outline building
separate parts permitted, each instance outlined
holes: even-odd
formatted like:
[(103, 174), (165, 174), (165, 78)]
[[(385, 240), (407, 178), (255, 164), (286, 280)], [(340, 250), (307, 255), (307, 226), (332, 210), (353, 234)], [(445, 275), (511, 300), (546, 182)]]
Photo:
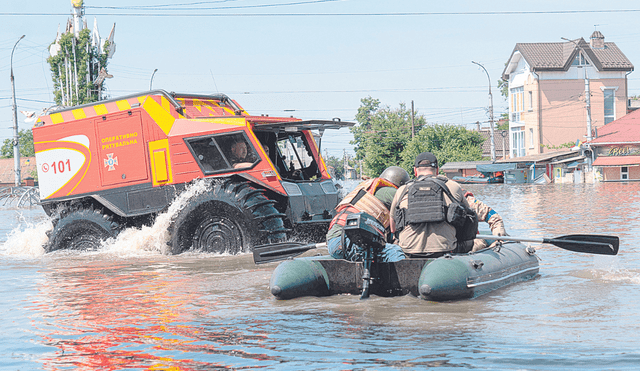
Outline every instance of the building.
[(596, 138), (585, 144), (591, 147), (595, 159), (593, 163), (598, 179), (606, 182), (623, 181), (636, 181), (640, 180), (640, 110), (636, 110), (619, 119), (612, 122), (604, 127), (598, 128)]
[(470, 176), (479, 176), (482, 174), (476, 169), (477, 165), (483, 165), (490, 164), (492, 161), (469, 161), (467, 162), (448, 162), (439, 168), (440, 172), (444, 173), (447, 177), (451, 179), (455, 176), (465, 177)]
[(505, 170), (505, 183), (548, 183), (552, 182), (557, 183), (581, 183), (593, 181), (585, 173), (585, 157), (578, 148), (574, 149), (563, 148), (558, 150), (550, 151), (540, 154), (533, 154), (496, 162), (496, 164), (514, 164), (514, 169)]
[[(0, 160), (0, 186), (14, 186), (15, 178), (15, 164), (13, 158), (4, 158)], [(21, 179), (23, 185), (34, 185), (33, 180), (36, 176), (36, 164), (35, 157), (20, 157), (21, 171)]]
[[(583, 141), (592, 137), (595, 130), (627, 114), (627, 75), (634, 70), (633, 66), (614, 42), (605, 42), (603, 34), (596, 30), (591, 36), (589, 44), (582, 38), (575, 40), (560, 42), (534, 43), (517, 43), (503, 72), (502, 78), (508, 82), (509, 93), (510, 141), (510, 152), (512, 158), (552, 151), (570, 142)], [(591, 136), (587, 131), (591, 125)]]
[[(498, 130), (496, 124), (496, 128), (494, 128), (494, 141), (496, 160), (504, 160), (509, 158), (509, 140), (508, 131), (504, 130)], [(478, 123), (477, 130), (481, 136), (485, 141), (481, 144), (482, 149), (482, 153), (483, 157), (491, 159), (491, 137), (490, 128), (481, 128)]]

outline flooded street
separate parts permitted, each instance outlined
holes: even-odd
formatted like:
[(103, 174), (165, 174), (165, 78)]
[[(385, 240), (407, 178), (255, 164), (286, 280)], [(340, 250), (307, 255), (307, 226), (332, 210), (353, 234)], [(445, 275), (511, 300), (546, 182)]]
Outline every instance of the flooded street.
[(497, 185), (466, 185), (478, 198), (499, 211), (510, 235), (534, 238), (550, 238), (574, 233), (619, 235), (621, 242), (618, 256), (599, 256), (570, 252), (551, 245), (535, 245), (540, 259), (540, 274), (535, 280), (515, 284), (472, 300), (442, 303), (428, 302), (410, 296), (362, 300), (352, 295), (275, 301), (268, 289), (269, 278), (277, 263), (256, 266), (250, 253), (236, 256), (190, 253), (173, 256), (165, 255), (162, 237), (167, 225), (159, 224), (147, 229), (127, 231), (116, 241), (94, 252), (60, 251), (45, 255), (42, 246), (51, 223), (41, 209), (0, 209), (0, 295), (0, 368), (8, 370), (137, 369), (211, 370), (216, 368), (297, 370), (304, 369), (420, 369), (442, 367), (488, 370), (637, 369), (640, 356), (640, 258), (635, 237), (640, 234), (640, 183), (613, 183), (607, 184)]

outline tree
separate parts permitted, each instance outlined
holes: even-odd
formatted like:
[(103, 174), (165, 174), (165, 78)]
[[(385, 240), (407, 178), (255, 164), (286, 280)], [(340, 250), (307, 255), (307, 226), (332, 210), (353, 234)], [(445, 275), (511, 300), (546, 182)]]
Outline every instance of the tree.
[[(20, 129), (18, 134), (18, 139), (20, 155), (22, 157), (30, 157), (34, 156), (35, 151), (34, 150), (33, 137), (31, 129)], [(4, 140), (2, 147), (0, 149), (0, 156), (3, 158), (14, 158), (13, 145), (13, 138), (9, 138)]]
[(107, 77), (107, 61), (109, 53), (109, 41), (105, 41), (103, 54), (99, 52), (98, 48), (91, 45), (91, 31), (86, 28), (79, 32), (77, 39), (72, 31), (61, 35), (59, 40), (54, 41), (53, 46), (59, 51), (47, 59), (50, 67), (54, 88), (54, 93), (56, 104), (70, 106), (94, 102), (101, 99), (103, 80), (98, 78), (101, 71)]
[[(509, 92), (508, 81), (501, 78), (501, 79), (498, 80), (498, 84), (497, 84), (504, 101), (508, 102), (509, 94)], [(498, 130), (509, 130), (509, 112), (507, 107), (507, 112), (502, 113), (501, 116), (501, 120), (505, 120), (503, 124), (499, 126), (498, 125)], [(506, 67), (506, 62), (505, 65)]]
[[(362, 98), (356, 117), (358, 124), (350, 129), (355, 139), (351, 142), (355, 147), (356, 155), (358, 160), (363, 160), (363, 171), (365, 175), (373, 177), (378, 176), (386, 167), (399, 164), (401, 160), (401, 155), (406, 145), (411, 139), (411, 111), (406, 108), (405, 104), (401, 103), (399, 108), (393, 109), (387, 106), (380, 107), (380, 101), (371, 97)], [(417, 133), (427, 122), (422, 115), (415, 115), (415, 129)]]
[(482, 159), (482, 151), (481, 146), (484, 140), (478, 132), (469, 130), (463, 127), (449, 124), (434, 124), (425, 126), (407, 145), (402, 154), (402, 159), (401, 166), (411, 173), (414, 165), (414, 160), (419, 153), (426, 151), (432, 152), (437, 158), (440, 167), (449, 162), (477, 161)]
[[(330, 156), (324, 158), (326, 165), (334, 168), (333, 174), (334, 178), (338, 180), (342, 180), (345, 179), (345, 172), (346, 174), (344, 163), (345, 165), (344, 157), (340, 158), (335, 156)], [(347, 165), (356, 168), (359, 166), (358, 161), (354, 158), (347, 156)]]
[(324, 157), (325, 163), (326, 165), (334, 168), (333, 174), (334, 178), (338, 180), (344, 179), (344, 161), (334, 156)]

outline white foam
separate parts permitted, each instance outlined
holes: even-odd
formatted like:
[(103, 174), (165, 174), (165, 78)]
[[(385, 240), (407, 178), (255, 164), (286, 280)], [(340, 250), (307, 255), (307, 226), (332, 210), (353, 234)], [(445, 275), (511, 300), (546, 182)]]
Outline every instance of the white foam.
[(640, 273), (636, 271), (626, 269), (621, 263), (618, 257), (610, 256), (599, 256), (594, 259), (594, 268), (591, 273), (596, 278), (606, 281), (618, 282), (636, 284), (640, 284)]
[(36, 224), (30, 223), (25, 220), (21, 215), (21, 225), (13, 229), (8, 235), (7, 241), (1, 247), (0, 252), (4, 255), (17, 257), (34, 258), (43, 256), (45, 253), (44, 247), (48, 240), (46, 232), (52, 229), (53, 225), (49, 219), (44, 220)]
[(167, 254), (168, 247), (167, 242), (169, 237), (168, 230), (172, 219), (180, 210), (186, 206), (191, 198), (207, 190), (209, 182), (202, 180), (198, 180), (186, 188), (169, 207), (167, 211), (158, 215), (152, 226), (144, 226), (140, 229), (136, 228), (129, 228), (121, 232), (115, 240), (111, 239), (104, 242), (99, 251), (107, 253), (115, 254), (119, 256), (138, 255), (148, 253), (154, 253)]

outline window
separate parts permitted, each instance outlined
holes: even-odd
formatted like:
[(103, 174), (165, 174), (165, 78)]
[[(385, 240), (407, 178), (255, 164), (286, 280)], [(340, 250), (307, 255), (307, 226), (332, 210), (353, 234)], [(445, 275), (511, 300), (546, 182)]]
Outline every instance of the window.
[(276, 146), (279, 155), (277, 162), (278, 170), (282, 177), (289, 180), (311, 180), (322, 176), (312, 154), (311, 147), (306, 137), (300, 133), (279, 133), (278, 136)]
[(624, 166), (622, 167), (621, 168), (621, 180), (627, 180), (629, 179), (628, 175), (628, 167)]
[(523, 129), (519, 127), (515, 128), (512, 128), (511, 139), (511, 153), (512, 157), (518, 157), (525, 156), (526, 152), (525, 151), (524, 133), (525, 133)]
[(529, 105), (528, 111), (533, 111), (533, 96), (532, 91), (528, 91)]
[(511, 117), (511, 121), (516, 122), (521, 122), (521, 115), (524, 110), (524, 104), (523, 99), (524, 87), (518, 87), (511, 89), (511, 99), (510, 103)]
[(605, 125), (615, 120), (615, 89), (603, 89), (604, 97), (604, 123)]
[(585, 57), (581, 52), (577, 54), (573, 62), (572, 61), (572, 66), (587, 66), (590, 64), (589, 63), (586, 57)]
[(529, 140), (530, 138), (529, 148), (532, 149), (534, 148), (534, 132), (533, 128), (530, 128), (529, 131)]
[(232, 169), (246, 168), (250, 167), (260, 159), (251, 144), (243, 133), (231, 134), (205, 137), (193, 138), (186, 140), (187, 143), (198, 162), (202, 170), (205, 174), (209, 174), (217, 172), (228, 171)]

